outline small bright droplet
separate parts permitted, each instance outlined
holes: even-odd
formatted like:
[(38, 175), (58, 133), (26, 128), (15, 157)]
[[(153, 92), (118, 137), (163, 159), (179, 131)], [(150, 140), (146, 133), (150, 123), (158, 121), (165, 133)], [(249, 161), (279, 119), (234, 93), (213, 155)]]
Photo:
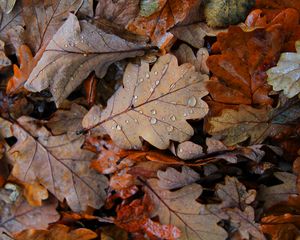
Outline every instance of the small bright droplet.
[(82, 55), (85, 57), (88, 55), (85, 53)]
[(142, 114), (143, 114), (143, 111), (140, 110), (139, 113)]
[(137, 100), (138, 96), (134, 96), (134, 99)]
[(113, 126), (110, 128), (113, 130), (116, 128)]
[(150, 88), (150, 89), (151, 94), (154, 90), (154, 88)]
[(197, 101), (195, 97), (193, 96), (189, 98), (187, 104), (189, 105), (187, 106), (194, 107), (197, 103)]
[(172, 132), (174, 128), (173, 126), (168, 126), (167, 129), (168, 132)]
[(140, 77), (139, 82), (143, 82), (144, 80), (145, 79), (141, 78)]
[(146, 78), (150, 78), (150, 76), (147, 72), (146, 77)]
[(151, 114), (155, 115), (157, 113), (155, 109), (152, 109), (151, 112)]
[(184, 117), (185, 117), (189, 114), (186, 113), (184, 113)]
[(170, 119), (174, 122), (176, 119), (177, 118), (173, 115), (171, 115)]
[(133, 122), (138, 123), (138, 120), (136, 119), (133, 120), (135, 121)]
[(64, 45), (66, 49), (68, 46), (67, 44)]
[(116, 128), (118, 131), (122, 130), (122, 127), (119, 125), (117, 125)]
[(130, 122), (127, 120), (125, 120), (125, 123), (128, 124)]
[(73, 81), (74, 79), (74, 77), (71, 77), (70, 80)]
[(194, 112), (191, 108), (189, 111), (190, 114), (193, 114)]
[(159, 85), (160, 81), (158, 80), (154, 82), (156, 83), (155, 84), (156, 86)]
[(183, 151), (183, 149), (180, 148), (179, 151), (181, 154)]
[(155, 118), (151, 118), (150, 121), (150, 123), (154, 125), (155, 124), (157, 123), (157, 119)]
[(156, 71), (153, 73), (156, 75), (158, 75), (158, 72)]

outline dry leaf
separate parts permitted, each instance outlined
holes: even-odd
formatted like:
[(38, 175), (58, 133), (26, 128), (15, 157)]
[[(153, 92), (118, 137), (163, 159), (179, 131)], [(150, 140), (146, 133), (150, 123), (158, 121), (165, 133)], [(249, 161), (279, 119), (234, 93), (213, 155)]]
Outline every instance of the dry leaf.
[[(208, 113), (208, 106), (201, 98), (207, 94), (204, 86), (204, 82), (208, 77), (195, 72), (193, 67), (189, 64), (178, 66), (176, 58), (169, 54), (160, 58), (153, 67), (149, 71), (149, 64), (142, 62), (141, 66), (130, 64), (128, 65), (124, 75), (124, 87), (119, 88), (115, 94), (109, 99), (107, 107), (101, 114), (100, 121), (89, 123), (85, 127), (95, 126), (101, 124), (106, 130), (116, 144), (123, 148), (127, 149), (131, 148), (138, 149), (142, 147), (141, 137), (148, 142), (158, 148), (165, 149), (169, 146), (169, 141), (172, 140), (181, 142), (190, 138), (193, 134), (193, 128), (185, 121), (189, 119), (201, 119)], [(95, 110), (92, 108), (85, 118), (93, 119), (91, 115)]]
[(286, 172), (277, 172), (273, 174), (284, 183), (273, 186), (269, 187), (262, 185), (261, 186), (258, 193), (258, 199), (262, 201), (264, 201), (264, 207), (267, 209), (279, 203), (287, 200), (291, 196), (297, 196), (298, 194), (297, 190), (296, 183), (297, 176), (293, 174)]
[(28, 204), (20, 195), (16, 202), (10, 203), (5, 203), (2, 199), (4, 195), (0, 194), (0, 210), (1, 214), (0, 219), (0, 233), (4, 232), (10, 235), (28, 228), (39, 229), (46, 229), (49, 223), (57, 221), (60, 217), (56, 210), (57, 205), (57, 201), (53, 199), (53, 198), (43, 202), (43, 205), (39, 207), (33, 207)]
[(37, 230), (29, 229), (15, 235), (15, 239), (18, 240), (33, 240), (31, 239), (40, 240), (91, 240), (96, 238), (97, 234), (94, 232), (88, 229), (83, 228), (79, 228), (74, 230), (72, 230), (68, 227), (64, 225), (58, 224), (54, 224), (56, 225), (51, 226), (49, 230)]
[(159, 170), (157, 171), (157, 175), (159, 179), (158, 186), (162, 189), (170, 190), (183, 187), (196, 182), (196, 181), (200, 179), (200, 175), (192, 169), (188, 167), (184, 166), (183, 165), (181, 172), (180, 172), (175, 169), (170, 167), (165, 170), (166, 171)]
[(62, 26), (53, 37), (35, 68), (34, 68), (25, 85), (27, 89), (34, 92), (41, 91), (49, 86), (55, 102), (58, 107), (68, 95), (87, 78), (91, 71), (95, 71), (97, 76), (100, 78), (104, 76), (109, 65), (114, 62), (129, 57), (133, 57), (143, 53), (142, 50), (144, 46), (131, 43), (114, 35), (106, 33), (95, 26), (85, 21), (78, 21), (75, 15), (71, 14)]
[(202, 146), (201, 146), (190, 141), (186, 141), (179, 144), (178, 144), (175, 155), (181, 159), (186, 160), (196, 159), (204, 155), (203, 149)]
[(4, 69), (3, 68), (7, 67), (11, 65), (11, 63), (10, 59), (6, 56), (4, 46), (5, 45), (3, 41), (0, 40), (0, 71)]
[(39, 125), (38, 121), (27, 117), (18, 118), (18, 123), (13, 126), (13, 132), (18, 141), (10, 150), (9, 153), (14, 162), (13, 175), (22, 181), (30, 183), (38, 181), (52, 193), (62, 202), (65, 198), (73, 211), (80, 211), (85, 209), (89, 206), (98, 208), (102, 206), (105, 195), (104, 189), (107, 187), (107, 181), (105, 177), (98, 174), (89, 168), (90, 161), (94, 154), (90, 152), (80, 149), (85, 139), (81, 136), (66, 134), (56, 136), (52, 136), (48, 130), (44, 127)]
[(161, 223), (174, 225), (180, 229), (182, 233), (181, 234), (180, 240), (220, 240), (226, 239), (227, 235), (226, 231), (216, 224), (220, 221), (220, 218), (204, 209), (202, 205), (195, 200), (202, 192), (202, 186), (195, 184), (188, 185), (178, 191), (172, 192), (158, 188), (158, 180), (154, 179), (150, 179), (148, 182), (149, 186), (146, 185), (145, 190), (153, 202), (154, 208), (152, 212), (152, 216), (158, 216)]
[(124, 27), (128, 24), (130, 20), (134, 19), (138, 14), (139, 10), (139, 0), (121, 0), (117, 1), (107, 0), (99, 0), (97, 5), (96, 10), (95, 16), (97, 17), (104, 18), (116, 24), (120, 25)]
[(268, 83), (273, 86), (274, 91), (279, 91), (283, 90), (284, 95), (291, 98), (297, 95), (300, 91), (300, 77), (299, 79), (300, 71), (300, 41), (297, 41), (295, 45), (296, 45), (296, 49), (297, 53), (288, 52), (282, 54), (277, 64), (277, 66), (272, 68), (267, 71), (268, 77)]
[(177, 57), (179, 64), (188, 63), (194, 64), (196, 71), (200, 72), (204, 74), (209, 74), (209, 70), (207, 66), (206, 61), (208, 59), (209, 55), (208, 50), (205, 48), (200, 48), (198, 51), (196, 57), (193, 51), (189, 46), (185, 44), (181, 44), (179, 48), (175, 52), (175, 56)]
[(13, 10), (14, 6), (15, 6), (16, 0), (1, 0), (0, 3), (0, 8), (7, 14), (8, 14)]
[[(128, 30), (141, 35), (145, 35), (150, 37), (154, 45), (163, 48), (167, 45), (173, 37), (172, 33), (167, 32), (171, 27), (184, 20), (190, 10), (197, 4), (196, 0), (163, 0), (158, 2), (159, 6), (154, 8), (155, 12), (148, 16), (142, 16), (141, 14), (128, 24), (127, 28)], [(148, 1), (144, 4), (153, 5), (154, 2)]]

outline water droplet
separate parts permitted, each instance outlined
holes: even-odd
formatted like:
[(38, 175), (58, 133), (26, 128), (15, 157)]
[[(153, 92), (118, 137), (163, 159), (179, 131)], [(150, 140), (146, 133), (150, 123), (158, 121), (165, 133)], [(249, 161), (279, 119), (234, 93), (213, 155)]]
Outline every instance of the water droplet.
[(128, 124), (130, 122), (127, 120), (125, 120), (125, 123)]
[(82, 38), (81, 43), (84, 43), (84, 40)]
[(146, 75), (146, 78), (150, 78), (150, 76), (148, 72)]
[(67, 48), (68, 46), (68, 44), (65, 44), (64, 47)]
[(179, 151), (181, 154), (183, 151), (183, 149), (180, 148)]
[(88, 55), (85, 53), (82, 55), (85, 57)]
[(79, 65), (79, 68), (82, 68), (83, 66), (83, 64)]
[(138, 120), (136, 119), (133, 120), (135, 121), (133, 122), (138, 123)]
[(143, 111), (140, 110), (139, 113), (142, 114), (143, 114)]
[(156, 86), (159, 85), (160, 81), (158, 80), (154, 82), (156, 83), (155, 84)]
[(143, 82), (144, 80), (145, 79), (141, 78), (140, 77), (139, 82)]
[(168, 132), (172, 132), (174, 128), (173, 126), (168, 126), (167, 129)]
[(170, 85), (170, 90), (174, 89), (176, 86), (176, 84), (174, 83)]
[(184, 117), (185, 117), (189, 114), (186, 113), (184, 113)]
[(122, 130), (122, 127), (119, 125), (117, 125), (116, 128), (118, 131)]
[(158, 75), (158, 72), (156, 71), (153, 73), (156, 75)]
[(73, 43), (70, 43), (70, 46), (73, 47), (75, 46), (75, 43), (71, 42)]
[(154, 116), (156, 114), (156, 110), (154, 109), (152, 109), (151, 112)]
[(154, 90), (154, 88), (150, 88), (150, 89), (151, 94)]
[(84, 39), (84, 36), (81, 36), (81, 39)]
[(189, 105), (187, 106), (194, 107), (197, 103), (197, 101), (195, 97), (193, 96), (189, 98), (187, 104)]
[(176, 121), (176, 117), (173, 115), (171, 115), (170, 118), (173, 122)]
[(193, 114), (194, 112), (191, 108), (189, 111), (190, 114)]
[(113, 130), (116, 128), (113, 126), (110, 128)]
[(74, 77), (71, 77), (70, 80), (73, 81), (74, 79)]
[(150, 123), (154, 125), (155, 124), (157, 123), (157, 119), (155, 118), (151, 118), (150, 121)]
[(168, 65), (165, 65), (162, 71), (162, 75), (165, 74), (168, 68)]
[(134, 99), (137, 100), (138, 96), (134, 96)]

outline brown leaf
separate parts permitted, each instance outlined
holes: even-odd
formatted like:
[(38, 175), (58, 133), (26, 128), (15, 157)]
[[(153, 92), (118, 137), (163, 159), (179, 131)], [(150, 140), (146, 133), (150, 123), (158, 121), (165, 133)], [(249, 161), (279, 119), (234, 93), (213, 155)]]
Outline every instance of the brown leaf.
[(90, 161), (94, 154), (85, 150), (80, 149), (85, 139), (81, 136), (63, 134), (56, 136), (52, 136), (46, 128), (40, 125), (38, 121), (27, 117), (21, 117), (13, 127), (13, 132), (18, 141), (9, 151), (10, 157), (14, 160), (15, 164), (12, 172), (14, 176), (25, 182), (33, 182), (38, 181), (52, 193), (62, 202), (65, 198), (73, 211), (80, 211), (86, 209), (87, 205), (98, 209), (102, 205), (105, 194), (104, 190), (107, 186), (107, 181), (105, 177), (89, 169)]
[(292, 196), (298, 196), (298, 193), (296, 185), (296, 181), (297, 177), (293, 174), (286, 172), (277, 172), (273, 174), (277, 177), (277, 178), (283, 182), (283, 183), (273, 186), (268, 187), (263, 185), (261, 185), (258, 193), (258, 199), (262, 201), (264, 201), (264, 208), (268, 209), (269, 208), (281, 202), (286, 201)]
[(10, 59), (6, 56), (4, 46), (5, 45), (3, 41), (0, 40), (0, 71), (1, 71), (5, 68), (11, 65), (11, 63)]
[(181, 159), (185, 160), (189, 160), (196, 159), (199, 157), (204, 155), (203, 149), (202, 146), (201, 146), (190, 141), (186, 141), (179, 144), (178, 144), (175, 155)]
[(31, 239), (40, 240), (56, 240), (60, 239), (67, 240), (91, 240), (96, 238), (97, 234), (94, 232), (88, 229), (83, 228), (79, 228), (74, 230), (72, 230), (68, 227), (64, 225), (59, 224), (55, 224), (48, 230), (37, 230), (29, 229), (15, 235), (15, 239), (18, 240), (33, 240)]
[(13, 9), (16, 2), (16, 0), (1, 0), (0, 3), (0, 8), (7, 14), (9, 14)]
[(0, 196), (0, 209), (1, 213), (0, 220), (0, 233), (5, 232), (10, 235), (28, 228), (39, 229), (43, 229), (47, 228), (49, 223), (57, 221), (60, 217), (56, 210), (57, 205), (57, 201), (52, 198), (46, 201), (44, 201), (42, 206), (38, 207), (33, 207), (28, 204), (24, 198), (20, 196), (15, 202), (7, 203), (3, 200), (3, 192)]
[(157, 179), (150, 179), (145, 187), (145, 190), (150, 197), (154, 205), (154, 208), (152, 212), (152, 216), (158, 216), (161, 223), (174, 225), (180, 229), (182, 233), (179, 239), (182, 240), (191, 240), (189, 239), (198, 240), (215, 240), (219, 239), (222, 240), (226, 239), (227, 235), (226, 231), (216, 224), (220, 221), (220, 218), (208, 211), (199, 203), (195, 200), (202, 192), (202, 187), (196, 184), (192, 184), (184, 187), (177, 191), (173, 192), (159, 188)]
[(24, 186), (24, 196), (29, 204), (32, 206), (42, 206), (42, 201), (48, 198), (48, 190), (38, 183), (28, 184), (25, 183)]
[(100, 29), (86, 21), (78, 21), (75, 15), (71, 14), (59, 30), (55, 34), (46, 49), (38, 63), (31, 73), (25, 85), (27, 89), (34, 92), (41, 91), (50, 86), (50, 90), (54, 98), (56, 104), (58, 107), (68, 95), (87, 78), (91, 71), (95, 71), (97, 76), (101, 78), (104, 76), (109, 65), (114, 62), (129, 57), (133, 57), (143, 53), (142, 49), (146, 46), (131, 43), (112, 34), (106, 33)]
[[(166, 149), (169, 145), (170, 140), (182, 142), (190, 138), (194, 132), (192, 127), (185, 121), (189, 119), (201, 119), (207, 114), (208, 108), (206, 103), (201, 98), (207, 94), (203, 83), (208, 77), (195, 72), (193, 67), (189, 64), (178, 66), (176, 58), (168, 54), (159, 59), (150, 71), (148, 63), (142, 62), (141, 66), (130, 64), (128, 65), (124, 75), (124, 87), (119, 88), (116, 93), (112, 96), (108, 102), (107, 108), (102, 112), (100, 121), (89, 123), (87, 127), (100, 125), (104, 127), (116, 144), (125, 149), (139, 149), (143, 146), (140, 137), (156, 147), (162, 149)], [(92, 120), (93, 107), (86, 117)]]
[(277, 9), (290, 8), (294, 8), (298, 10), (300, 13), (300, 2), (297, 0), (287, 0), (283, 1), (279, 0), (256, 0), (256, 4), (255, 7), (258, 8), (270, 8)]
[[(172, 33), (167, 32), (171, 27), (184, 20), (191, 8), (197, 4), (197, 0), (185, 0), (181, 1), (175, 0), (163, 0), (158, 2), (159, 6), (156, 7), (154, 13), (148, 16), (142, 16), (141, 14), (128, 24), (127, 29), (138, 34), (149, 36), (154, 44), (160, 48), (164, 48), (170, 41), (173, 37)], [(150, 5), (154, 3), (146, 2)]]
[(180, 172), (173, 168), (169, 167), (164, 171), (160, 170), (157, 171), (157, 175), (159, 179), (158, 186), (162, 189), (170, 190), (183, 187), (196, 182), (196, 181), (200, 179), (200, 175), (192, 169), (188, 167), (184, 166), (183, 165), (181, 172)]
[(128, 22), (136, 17), (139, 11), (139, 0), (121, 0), (117, 1), (107, 0), (99, 0), (96, 9), (95, 16), (97, 17), (104, 18), (116, 24), (120, 25), (124, 27), (128, 24)]

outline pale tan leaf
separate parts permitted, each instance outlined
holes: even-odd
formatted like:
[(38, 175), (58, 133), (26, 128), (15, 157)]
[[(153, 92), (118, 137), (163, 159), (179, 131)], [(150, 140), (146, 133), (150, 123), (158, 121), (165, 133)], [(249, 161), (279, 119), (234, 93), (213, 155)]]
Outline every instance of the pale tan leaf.
[[(201, 98), (207, 94), (204, 84), (208, 77), (194, 71), (194, 67), (189, 64), (185, 64), (178, 66), (176, 57), (172, 55), (168, 54), (159, 59), (150, 71), (148, 63), (142, 62), (141, 66), (129, 64), (125, 72), (123, 81), (124, 87), (119, 88), (115, 94), (109, 99), (107, 107), (102, 113), (100, 122), (96, 121), (87, 125), (99, 125), (103, 126), (111, 137), (120, 147), (128, 149), (130, 148), (139, 149), (143, 146), (140, 137), (159, 149), (166, 149), (169, 145), (170, 140), (181, 142), (188, 140), (194, 133), (193, 128), (188, 124), (186, 120), (203, 118), (208, 112), (208, 106)], [(91, 118), (89, 112), (86, 117)], [(91, 113), (95, 112), (92, 108)]]
[(89, 206), (98, 208), (102, 206), (105, 195), (104, 189), (107, 187), (107, 179), (102, 175), (97, 174), (94, 170), (90, 169), (90, 162), (94, 154), (80, 148), (84, 141), (84, 136), (78, 136), (74, 133), (73, 135), (69, 134), (64, 134), (56, 136), (52, 136), (49, 131), (36, 120), (26, 117), (21, 117), (13, 127), (13, 134), (19, 141), (10, 149), (9, 154), (14, 161), (13, 175), (22, 181), (30, 183), (38, 181), (57, 197), (61, 202), (65, 199), (73, 211), (80, 211), (85, 209)]
[(154, 204), (152, 215), (159, 217), (160, 223), (165, 224), (171, 224), (177, 227), (182, 231), (180, 240), (222, 240), (226, 239), (227, 235), (226, 231), (216, 224), (220, 221), (220, 218), (206, 210), (201, 204), (195, 201), (202, 192), (202, 187), (197, 184), (191, 184), (177, 191), (173, 192), (159, 188), (157, 179), (150, 179), (148, 183), (150, 187), (145, 187), (146, 191), (149, 195)]
[(268, 186), (261, 185), (258, 193), (258, 199), (262, 201), (264, 201), (264, 206), (266, 209), (271, 207), (279, 203), (287, 200), (291, 196), (296, 196), (298, 195), (296, 183), (297, 177), (296, 175), (286, 172), (277, 172), (273, 174), (277, 177), (277, 178), (283, 182), (283, 183), (274, 186), (266, 187)]
[(290, 52), (282, 53), (280, 58), (277, 64), (277, 66), (272, 68), (267, 71), (268, 77), (267, 82), (273, 86), (274, 91), (279, 91), (283, 90), (284, 95), (285, 95), (289, 98), (296, 96), (300, 91), (300, 41), (297, 41), (295, 45), (296, 45), (296, 53)]
[(200, 72), (204, 74), (209, 74), (209, 70), (206, 64), (206, 61), (209, 55), (208, 50), (205, 48), (200, 48), (197, 53), (197, 55), (196, 57), (193, 51), (189, 46), (185, 44), (181, 44), (177, 51), (176, 49), (176, 51), (175, 54), (178, 59), (179, 64), (188, 63), (190, 63), (194, 65), (196, 69), (196, 71)]
[(170, 190), (183, 187), (196, 182), (196, 181), (200, 179), (200, 175), (192, 169), (186, 166), (183, 166), (181, 172), (180, 172), (175, 169), (170, 167), (165, 170), (166, 171), (159, 170), (157, 171), (157, 175), (159, 179), (158, 186), (163, 189)]
[(11, 13), (11, 12), (13, 9), (15, 5), (16, 1), (17, 0), (0, 0), (0, 8), (7, 14)]
[(201, 146), (190, 141), (186, 141), (181, 143), (177, 145), (176, 153), (177, 157), (182, 158), (180, 159), (187, 160), (196, 159), (199, 157), (204, 155), (203, 149), (202, 146)]
[(91, 71), (95, 71), (97, 76), (101, 78), (104, 76), (109, 65), (114, 62), (129, 57), (133, 57), (143, 53), (143, 45), (134, 44), (120, 38), (115, 35), (106, 33), (100, 29), (86, 21), (78, 21), (75, 15), (70, 14), (68, 19), (56, 33), (51, 40), (37, 65), (33, 70), (24, 86), (29, 90), (35, 92), (40, 91), (50, 86), (50, 90), (54, 98), (56, 104), (58, 107), (68, 95), (87, 78)]

